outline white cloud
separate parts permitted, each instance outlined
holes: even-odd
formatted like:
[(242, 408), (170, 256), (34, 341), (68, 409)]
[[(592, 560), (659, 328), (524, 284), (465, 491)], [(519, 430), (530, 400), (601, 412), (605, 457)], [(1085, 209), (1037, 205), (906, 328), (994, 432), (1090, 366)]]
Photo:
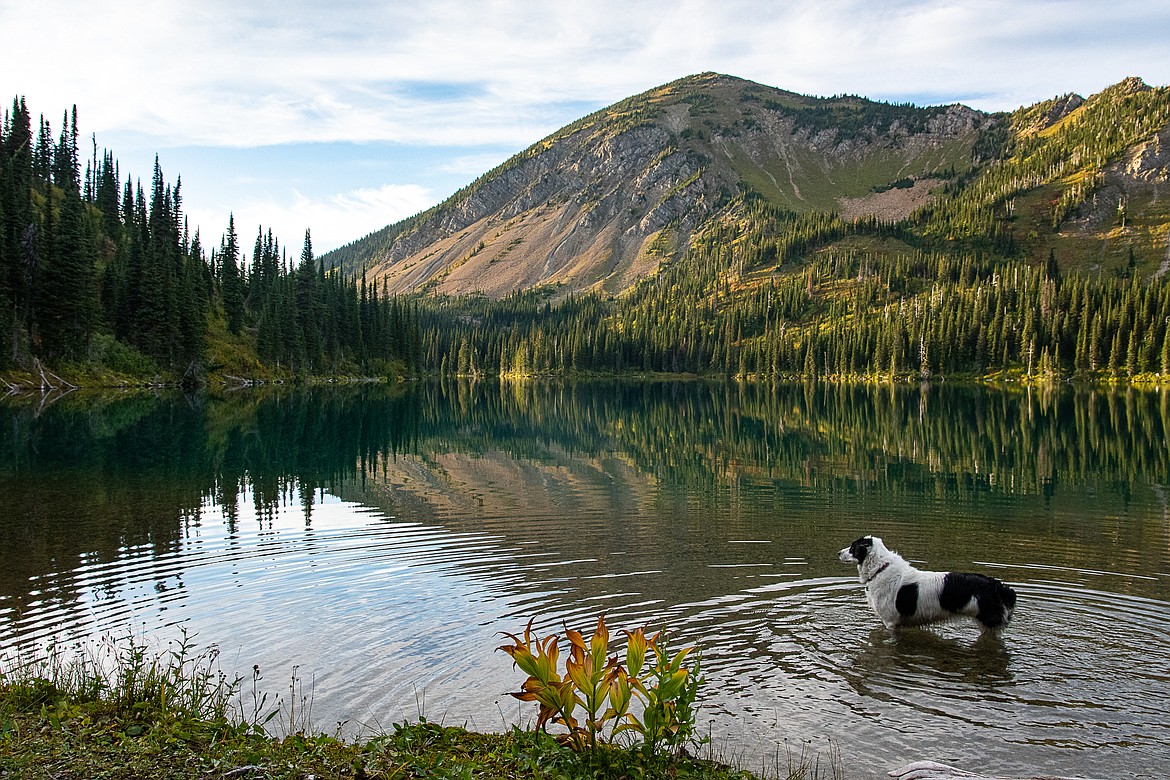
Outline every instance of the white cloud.
[[(568, 100), (604, 103), (695, 71), (718, 70), (813, 94), (976, 94), (999, 109), (1066, 91), (1095, 89), (1134, 72), (1160, 84), (1170, 77), (1164, 37), (1170, 21), (1166, 4), (1040, 0), (970, 2), (925, 0), (885, 3), (839, 0), (763, 3), (745, 0), (649, 1), (599, 0), (589, 3), (533, 3), (526, 0), (434, 0), (425, 3), (307, 2), (148, 2), (144, 0), (46, 0), (40, 4), (6, 3), (0, 11), (0, 24), (7, 34), (0, 58), (1, 85), (51, 106), (79, 102), (96, 129), (145, 128), (169, 144), (260, 145), (298, 141), (377, 140), (424, 144), (465, 142), (525, 144), (567, 120), (548, 105)], [(432, 100), (424, 93), (401, 94), (393, 85), (424, 82), (477, 85), (462, 96)]]
[(188, 202), (187, 214), (193, 224), (217, 227), (213, 230), (205, 227), (201, 238), (206, 249), (218, 245), (230, 214), (234, 217), (241, 244), (249, 253), (258, 228), (271, 229), (277, 240), (282, 242), (293, 262), (299, 257), (306, 229), (311, 230), (314, 251), (319, 255), (428, 208), (437, 201), (429, 190), (414, 184), (401, 185), (390, 184), (377, 188), (360, 189), (316, 198), (293, 190), (282, 197), (251, 198), (232, 205), (193, 206)]
[(331, 241), (336, 242), (336, 236), (357, 237), (418, 213), (435, 204), (435, 199), (431, 192), (418, 185), (412, 184), (400, 185), (388, 184), (378, 188), (365, 188), (333, 196), (323, 201), (316, 201), (297, 193), (297, 199), (290, 209), (291, 213), (301, 217), (308, 224), (327, 223), (336, 234)]
[(486, 154), (465, 155), (454, 158), (437, 169), (441, 172), (460, 175), (469, 177), (469, 180), (476, 178), (506, 161), (509, 156), (496, 153), (484, 153)]

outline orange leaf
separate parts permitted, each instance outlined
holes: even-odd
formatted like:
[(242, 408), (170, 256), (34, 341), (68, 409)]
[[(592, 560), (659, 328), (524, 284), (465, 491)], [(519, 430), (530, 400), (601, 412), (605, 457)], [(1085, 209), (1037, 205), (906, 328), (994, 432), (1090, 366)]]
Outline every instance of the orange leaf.
[(603, 657), (608, 651), (608, 644), (609, 634), (604, 621), (604, 612), (599, 616), (596, 629), (590, 643), (590, 649), (596, 655)]
[(626, 665), (630, 675), (637, 678), (641, 673), (647, 648), (647, 641), (645, 637), (643, 628), (639, 628), (632, 632), (626, 631), (627, 639)]
[(573, 648), (579, 648), (583, 651), (586, 646), (583, 636), (580, 632), (566, 627), (565, 630), (565, 634)]

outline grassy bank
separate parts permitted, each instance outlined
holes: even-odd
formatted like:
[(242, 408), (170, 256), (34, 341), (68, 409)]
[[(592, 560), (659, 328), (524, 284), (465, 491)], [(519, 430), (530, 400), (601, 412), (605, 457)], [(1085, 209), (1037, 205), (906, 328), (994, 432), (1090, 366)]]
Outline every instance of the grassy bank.
[(593, 755), (579, 755), (561, 746), (548, 734), (516, 730), (503, 734), (482, 734), (426, 722), (400, 724), (390, 733), (362, 743), (349, 743), (328, 736), (295, 734), (276, 739), (235, 724), (155, 714), (144, 720), (140, 715), (120, 716), (103, 702), (82, 702), (52, 694), (35, 703), (23, 698), (20, 691), (6, 690), (0, 695), (4, 733), (0, 740), (0, 770), (6, 778), (69, 780), (84, 778), (392, 778), (609, 778), (666, 777), (723, 780), (752, 776), (712, 762), (690, 759), (647, 759), (639, 753), (606, 748)]
[[(282, 705), (267, 710), (263, 699), (241, 693), (241, 679), (230, 679), (219, 670), (216, 650), (199, 651), (185, 639), (153, 653), (143, 643), (123, 639), (84, 650), (53, 650), (32, 660), (5, 658), (0, 669), (0, 777), (57, 780), (88, 778), (400, 778), (423, 777), (446, 778), (702, 778), (712, 780), (752, 780), (752, 774), (715, 761), (607, 745), (576, 753), (548, 734), (515, 728), (508, 733), (484, 734), (428, 722), (403, 723), (364, 742), (351, 742), (299, 728), (297, 716)], [(798, 757), (776, 774), (794, 779), (825, 776), (812, 757)]]

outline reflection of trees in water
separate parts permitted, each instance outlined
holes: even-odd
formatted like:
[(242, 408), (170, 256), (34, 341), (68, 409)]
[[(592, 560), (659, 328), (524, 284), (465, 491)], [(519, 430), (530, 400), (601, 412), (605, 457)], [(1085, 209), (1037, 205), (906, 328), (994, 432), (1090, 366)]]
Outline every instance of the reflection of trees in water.
[(403, 452), (478, 454), (489, 450), (539, 461), (553, 444), (565, 452), (593, 456), (616, 451), (653, 476), (697, 483), (747, 478), (788, 480), (818, 488), (859, 485), (890, 490), (1042, 492), (1060, 483), (1127, 486), (1136, 481), (1162, 482), (1170, 472), (1170, 393), (1118, 391), (990, 391), (972, 387), (889, 385), (742, 385), (695, 382), (453, 383), (393, 388), (381, 386), (238, 393), (228, 397), (167, 395), (91, 396), (77, 394), (38, 415), (22, 407), (5, 407), (0, 432), (0, 478), (27, 478), (39, 474), (95, 479), (102, 485), (95, 498), (137, 476), (162, 489), (186, 489), (183, 512), (197, 511), (203, 495), (230, 500), (247, 484), (261, 509), (280, 505), (291, 487), (319, 488), (361, 477), (369, 461)]
[(126, 548), (147, 545), (159, 552), (175, 548), (210, 498), (223, 506), (229, 526), (234, 523), (241, 494), (248, 489), (262, 518), (299, 495), (310, 521), (314, 493), (377, 478), (377, 465), (406, 452), (427, 458), (455, 452), (473, 458), (487, 452), (538, 465), (616, 454), (637, 471), (694, 493), (725, 484), (787, 482), (827, 492), (864, 490), (879, 495), (909, 493), (949, 496), (971, 493), (1055, 494), (1062, 484), (1101, 487), (1127, 494), (1134, 484), (1164, 484), (1170, 471), (1170, 394), (1129, 389), (1001, 392), (971, 387), (888, 385), (745, 385), (699, 382), (615, 382), (410, 384), (261, 390), (222, 395), (71, 395), (44, 409), (9, 404), (0, 408), (0, 490), (8, 509), (0, 528), (0, 554), (11, 563), (0, 576), (0, 593), (25, 593), (30, 577), (71, 570), (79, 561), (110, 562)]
[(592, 455), (616, 449), (655, 476), (689, 483), (746, 479), (785, 480), (820, 489), (876, 488), (897, 492), (962, 493), (966, 492), (1051, 493), (1059, 483), (1105, 485), (1127, 490), (1135, 481), (1162, 482), (1170, 472), (1170, 395), (1166, 391), (1021, 389), (1002, 392), (975, 387), (896, 385), (748, 385), (695, 382), (631, 382), (556, 384), (524, 382), (496, 387), (463, 383), (434, 393), (421, 407), (421, 437), (427, 448), (494, 448), (522, 457), (538, 456), (542, 445), (554, 441), (568, 450)]
[(9, 604), (17, 614), (26, 606), (31, 579), (44, 598), (68, 601), (76, 598), (70, 572), (82, 562), (93, 565), (117, 561), (130, 548), (148, 548), (157, 556), (176, 548), (193, 527), (204, 521), (201, 509), (209, 498), (224, 508), (226, 522), (233, 531), (241, 493), (250, 489), (259, 517), (269, 516), (293, 495), (301, 495), (309, 515), (315, 490), (358, 478), (375, 450), (408, 448), (416, 416), (402, 411), (415, 405), (384, 389), (376, 394), (345, 390), (237, 393), (227, 397), (175, 393), (114, 395), (75, 393), (39, 413), (32, 406), (0, 405), (0, 491), (7, 508), (0, 526), (0, 557), (7, 562), (0, 572), (0, 594), (10, 594), (17, 600)]

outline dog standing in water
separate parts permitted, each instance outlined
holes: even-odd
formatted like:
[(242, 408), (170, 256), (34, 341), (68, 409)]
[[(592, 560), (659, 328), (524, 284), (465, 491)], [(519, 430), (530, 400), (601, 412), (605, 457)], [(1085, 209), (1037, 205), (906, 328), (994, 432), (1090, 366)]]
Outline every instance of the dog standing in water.
[(895, 552), (888, 549), (879, 537), (863, 536), (839, 552), (840, 561), (858, 566), (859, 579), (865, 585), (869, 604), (887, 628), (924, 625), (960, 616), (975, 618), (983, 631), (1002, 629), (1010, 622), (1016, 601), (1016, 593), (1001, 581), (985, 575), (970, 573), (920, 571)]

